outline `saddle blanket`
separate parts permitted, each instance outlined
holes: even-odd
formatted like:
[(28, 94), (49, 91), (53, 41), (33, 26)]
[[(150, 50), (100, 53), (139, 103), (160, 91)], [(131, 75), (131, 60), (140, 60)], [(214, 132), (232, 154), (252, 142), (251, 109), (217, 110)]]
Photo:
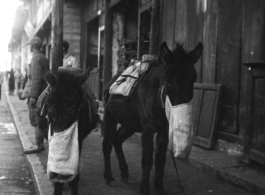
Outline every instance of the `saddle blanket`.
[[(129, 96), (131, 94), (132, 90), (137, 83), (139, 77), (148, 69), (149, 65), (146, 59), (151, 60), (152, 60), (155, 58), (151, 55), (147, 55), (143, 56), (143, 62), (139, 61), (132, 61), (130, 65), (122, 74), (111, 86), (109, 92), (111, 94), (116, 94), (125, 96)], [(145, 62), (144, 60), (145, 58)]]
[(74, 122), (70, 127), (62, 132), (51, 134), (51, 129), (49, 129), (49, 139), (48, 137), (49, 144), (48, 163), (47, 168), (47, 172), (49, 179), (55, 182), (68, 182), (74, 179), (78, 173), (79, 161), (79, 154), (78, 131), (78, 122)]

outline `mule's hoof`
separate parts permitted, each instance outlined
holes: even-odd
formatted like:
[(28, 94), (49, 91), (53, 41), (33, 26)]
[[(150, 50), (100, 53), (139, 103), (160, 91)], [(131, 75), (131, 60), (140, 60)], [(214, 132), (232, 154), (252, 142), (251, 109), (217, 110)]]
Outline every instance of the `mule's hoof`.
[(117, 185), (118, 184), (114, 181), (110, 181), (109, 183), (108, 181), (108, 185), (111, 187), (116, 187)]
[(157, 195), (167, 195), (169, 194), (165, 191), (167, 190), (159, 190), (158, 192), (157, 190)]
[(121, 177), (121, 181), (126, 184), (128, 184), (128, 178), (125, 178)]

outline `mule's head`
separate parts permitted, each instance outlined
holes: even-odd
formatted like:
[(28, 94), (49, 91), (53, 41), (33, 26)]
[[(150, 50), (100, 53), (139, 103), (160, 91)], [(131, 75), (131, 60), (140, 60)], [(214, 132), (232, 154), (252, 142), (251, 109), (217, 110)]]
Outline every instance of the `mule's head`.
[(52, 130), (56, 132), (60, 132), (66, 129), (73, 124), (78, 117), (79, 112), (82, 105), (84, 94), (82, 87), (83, 83), (87, 80), (91, 69), (87, 69), (84, 73), (78, 75), (65, 71), (58, 71), (56, 75), (51, 74), (49, 73), (45, 74), (44, 78), (50, 86), (50, 90), (46, 97), (46, 103), (48, 114), (49, 119), (51, 124)]
[(197, 76), (196, 71), (194, 65), (200, 57), (202, 53), (203, 48), (201, 43), (198, 44), (193, 51), (187, 52), (183, 49), (183, 46), (177, 44), (173, 52), (169, 49), (166, 42), (163, 42), (160, 47), (160, 57), (162, 58), (166, 65), (165, 78), (164, 76), (166, 90), (172, 105), (178, 105), (176, 104), (186, 103), (191, 101), (193, 97), (193, 85), (196, 80)]

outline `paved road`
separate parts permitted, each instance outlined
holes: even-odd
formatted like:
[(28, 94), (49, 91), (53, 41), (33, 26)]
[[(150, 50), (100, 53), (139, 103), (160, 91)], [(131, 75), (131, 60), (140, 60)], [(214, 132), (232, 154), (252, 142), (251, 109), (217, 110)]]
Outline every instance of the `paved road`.
[[(124, 149), (127, 159), (128, 165), (130, 169), (130, 178), (128, 186), (120, 181), (120, 174), (117, 163), (116, 157), (113, 151), (112, 160), (113, 174), (118, 183), (118, 186), (114, 188), (108, 187), (103, 179), (103, 156), (101, 150), (102, 137), (100, 136), (99, 132), (94, 132), (87, 137), (84, 144), (84, 150), (82, 155), (81, 168), (81, 179), (80, 186), (82, 195), (90, 194), (91, 195), (96, 195), (100, 194), (105, 195), (139, 195), (139, 189), (141, 178), (141, 169), (140, 165), (141, 151), (140, 136), (135, 135), (124, 143)], [(205, 174), (183, 163), (177, 162), (177, 167), (179, 171), (179, 179), (187, 195), (204, 195), (208, 194), (217, 195), (247, 195), (245, 191), (240, 189), (214, 177)], [(182, 195), (172, 160), (169, 154), (167, 157), (167, 162), (165, 170), (165, 186), (168, 191), (169, 195)], [(153, 169), (150, 183), (152, 188), (151, 195), (155, 195), (153, 188), (154, 169)]]
[[(112, 152), (112, 162), (113, 174), (118, 184), (118, 187), (110, 187), (106, 185), (103, 176), (103, 166), (104, 168), (102, 151), (101, 147), (102, 139), (100, 132), (92, 132), (85, 140), (81, 160), (81, 168), (80, 195), (139, 195), (140, 193), (139, 189), (141, 178), (141, 172), (140, 161), (141, 155), (140, 138), (138, 135), (134, 135), (124, 143), (124, 149), (127, 159), (128, 165), (130, 169), (130, 175), (129, 184), (125, 184), (120, 181), (120, 174), (117, 163), (116, 156)], [(183, 163), (177, 162), (177, 166), (179, 171), (179, 179), (185, 191), (186, 195), (204, 195), (208, 194), (213, 195), (247, 195), (247, 192), (232, 185), (222, 180), (209, 175), (207, 175)], [(165, 171), (165, 186), (169, 195), (184, 195), (181, 191), (171, 157), (168, 154), (168, 158)], [(150, 182), (152, 190), (150, 195), (154, 195), (156, 194), (153, 188), (153, 183), (152, 178), (154, 178), (154, 171), (152, 171), (151, 181)], [(46, 168), (47, 157), (46, 155), (41, 155), (42, 161)], [(69, 189), (66, 184), (63, 193), (69, 195)]]
[(14, 124), (13, 120), (6, 101), (4, 93), (2, 93), (2, 99), (0, 103), (0, 195), (34, 195), (35, 191), (31, 176), (27, 166), (26, 160), (24, 156)]

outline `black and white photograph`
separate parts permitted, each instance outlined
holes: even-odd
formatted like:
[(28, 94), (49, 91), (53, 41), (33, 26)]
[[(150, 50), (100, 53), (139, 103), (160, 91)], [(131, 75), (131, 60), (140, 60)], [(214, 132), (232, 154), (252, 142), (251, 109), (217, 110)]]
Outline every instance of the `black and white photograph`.
[(9, 0), (2, 2), (0, 43), (0, 195), (265, 195), (265, 0)]

